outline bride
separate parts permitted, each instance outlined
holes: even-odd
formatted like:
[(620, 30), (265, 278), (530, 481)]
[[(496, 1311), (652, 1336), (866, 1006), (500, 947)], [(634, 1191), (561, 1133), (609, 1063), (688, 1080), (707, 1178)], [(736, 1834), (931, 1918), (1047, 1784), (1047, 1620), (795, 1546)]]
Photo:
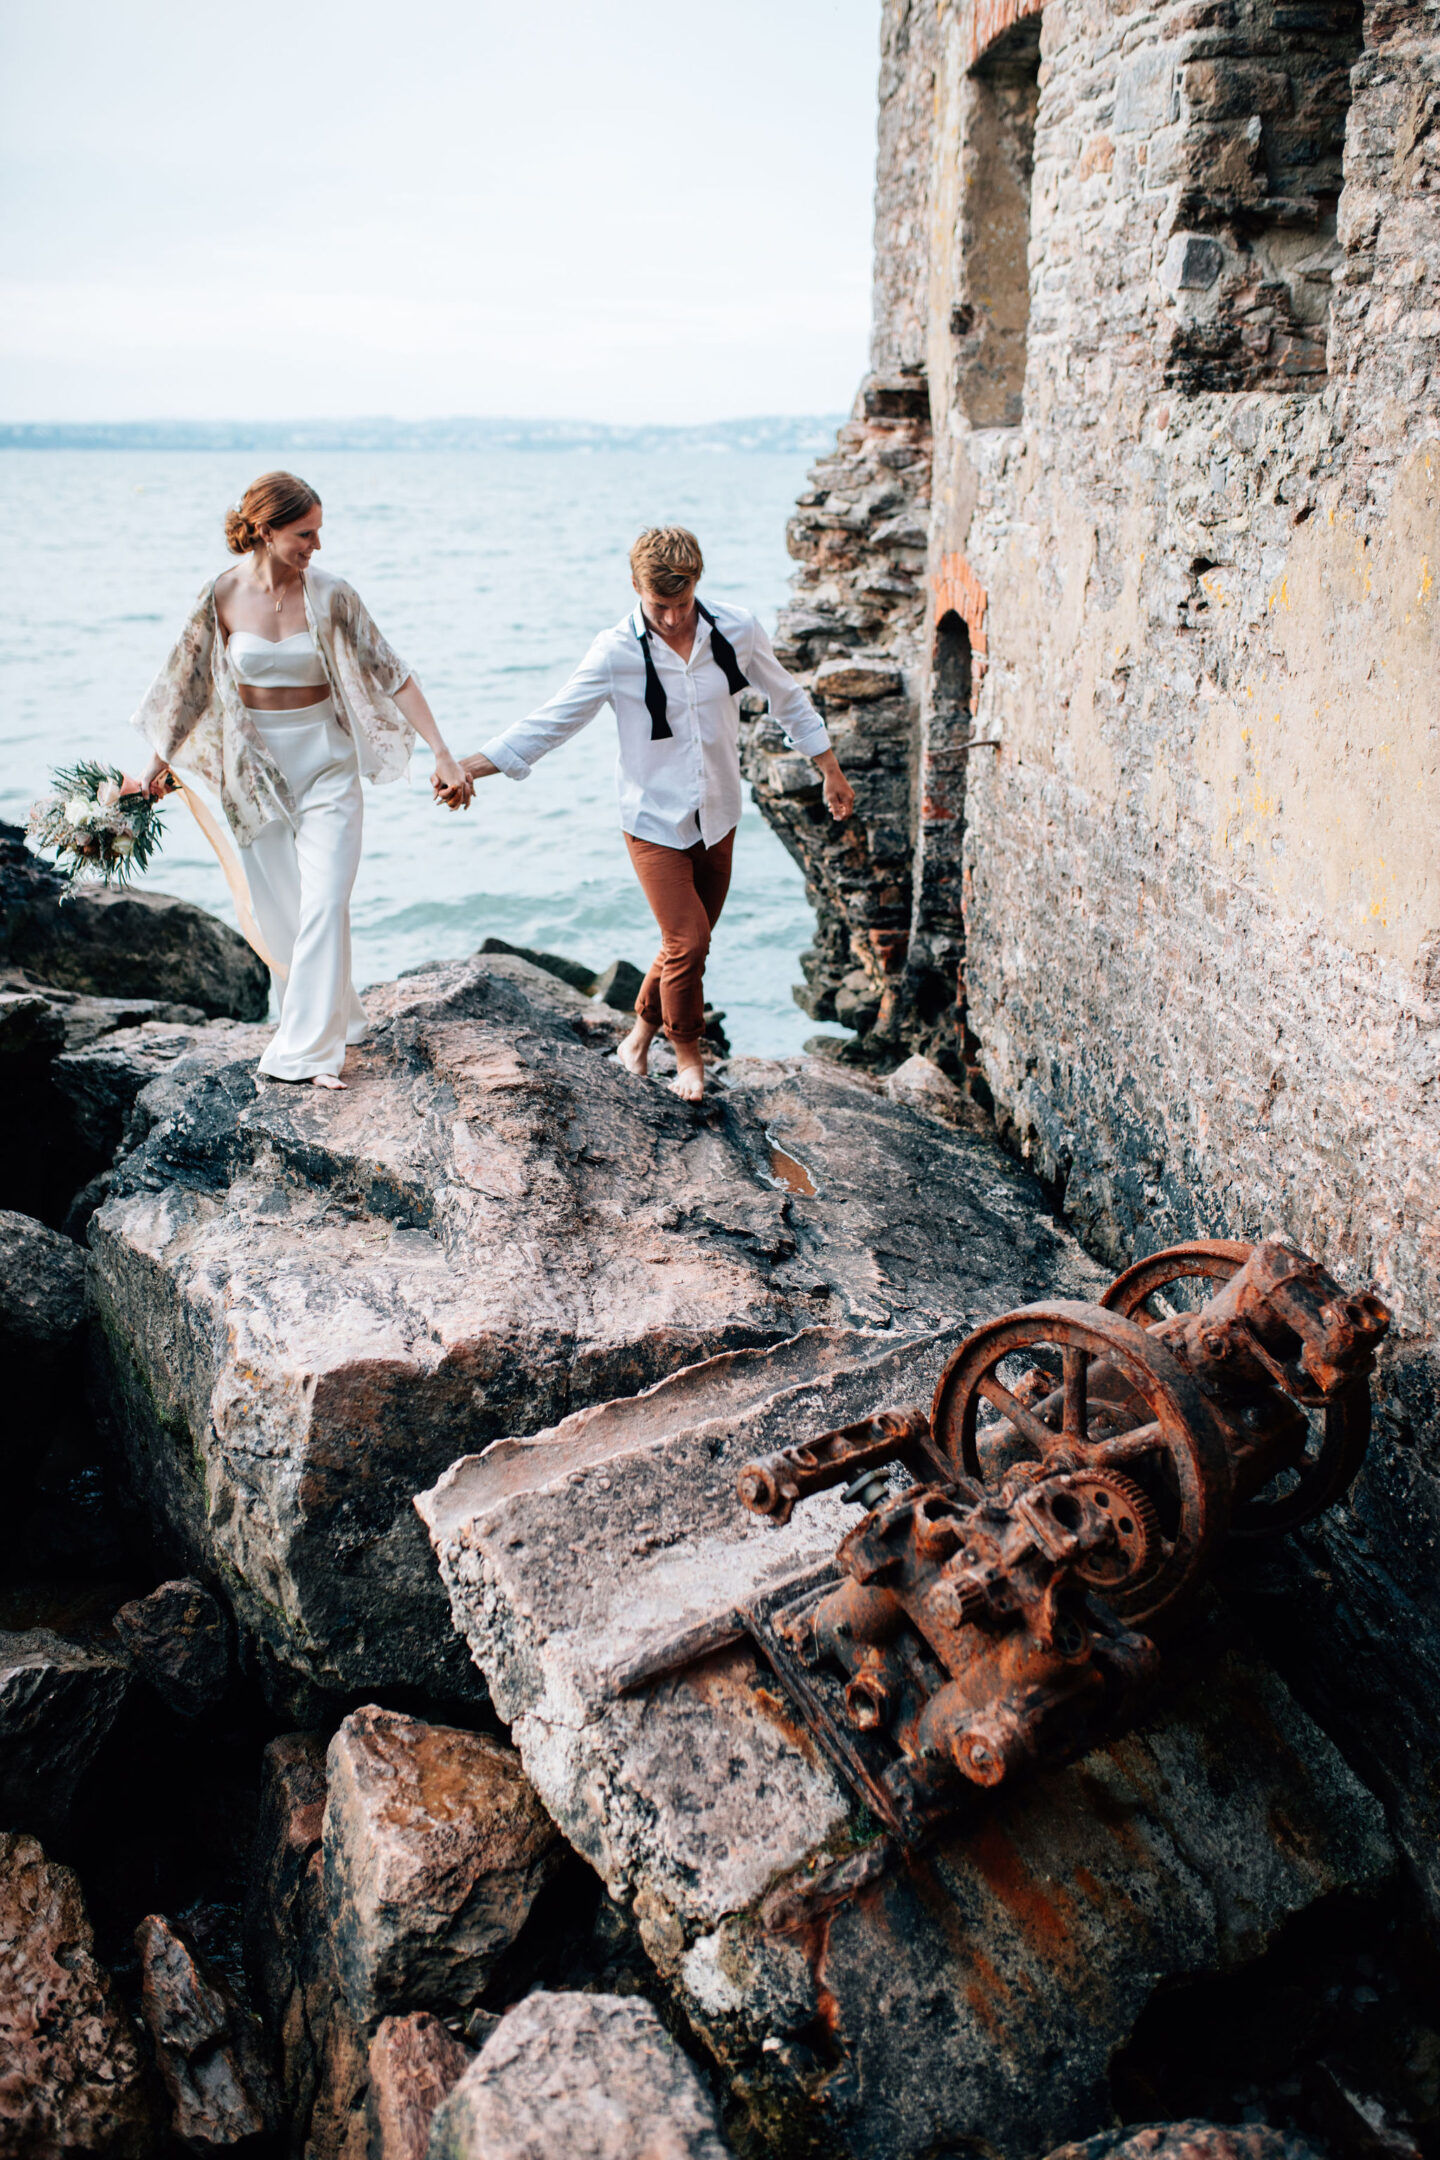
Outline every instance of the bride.
[(242, 855), (257, 923), (270, 951), (280, 1019), (258, 1069), (272, 1078), (340, 1089), (347, 1044), (363, 1038), (367, 1022), (352, 982), (349, 904), (361, 852), (363, 808), (360, 777), (380, 782), (404, 775), (416, 731), (434, 750), (436, 778), (468, 798), (474, 787), (451, 755), (417, 681), (387, 643), (351, 585), (312, 565), (321, 544), (322, 508), (316, 492), (292, 474), (276, 471), (258, 478), (224, 520), (227, 546), (242, 561), (205, 586), (177, 644), (133, 719), (156, 753), (144, 780), (151, 794), (163, 793), (172, 764), (193, 769), (216, 789)]

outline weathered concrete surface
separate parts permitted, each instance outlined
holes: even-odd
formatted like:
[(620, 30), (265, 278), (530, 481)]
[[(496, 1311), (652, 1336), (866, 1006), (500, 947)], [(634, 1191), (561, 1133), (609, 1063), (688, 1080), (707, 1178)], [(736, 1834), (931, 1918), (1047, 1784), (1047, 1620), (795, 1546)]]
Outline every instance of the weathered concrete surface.
[[(739, 1084), (696, 1111), (606, 1059), (615, 1017), (524, 962), (498, 956), (423, 971), (366, 994), (375, 1027), (339, 1097), (265, 1084), (214, 1040), (198, 1046), (138, 1100), (137, 1135), (90, 1230), (114, 1404), (134, 1497), (186, 1567), (224, 1579), (240, 1624), (276, 1695), (304, 1708), (307, 1687), (337, 1691), (410, 1684), (421, 1671), (433, 1696), (473, 1693), (476, 1678), (456, 1639), (409, 1499), (469, 1446), (547, 1425), (584, 1402), (632, 1390), (717, 1349), (784, 1338), (815, 1319), (911, 1329), (994, 1308), (999, 1281), (1026, 1297), (1099, 1279), (1050, 1222), (1035, 1184), (981, 1137), (951, 1133), (826, 1066), (739, 1064)], [(773, 1179), (767, 1127), (809, 1167), (815, 1194), (791, 1193)]]
[(189, 2151), (203, 2156), (222, 2154), (272, 2134), (278, 2129), (278, 2103), (264, 2032), (220, 1977), (208, 1969), (184, 1934), (161, 1915), (148, 1915), (135, 1930), (135, 1948), (140, 1961), (143, 2014), (169, 2102), (171, 2134)]
[(108, 997), (149, 998), (161, 984), (176, 1002), (195, 1006), (208, 1016), (263, 1021), (269, 1004), (269, 972), (235, 931), (195, 904), (152, 889), (125, 891), (84, 884), (69, 894), (67, 882), (48, 864), (28, 851), (21, 828), (0, 824), (0, 967), (26, 970), (59, 988)]
[(70, 1810), (78, 1787), (118, 1714), (132, 1676), (123, 1659), (98, 1646), (73, 1642), (45, 1627), (0, 1634), (0, 1828), (22, 1830), (64, 1821)]
[(193, 1718), (216, 1706), (223, 1699), (231, 1673), (230, 1624), (222, 1606), (202, 1584), (188, 1578), (163, 1583), (145, 1597), (122, 1604), (113, 1618), (116, 1633), (140, 1677), (179, 1716)]
[(366, 2104), (368, 2136), (367, 2160), (426, 2160), (433, 2114), (471, 2063), (471, 2052), (452, 2037), (438, 2018), (426, 2011), (384, 2018), (369, 2048), (369, 2091)]
[(638, 1998), (536, 1991), (507, 2015), (435, 2116), (429, 2149), (430, 2160), (549, 2160), (562, 2153), (569, 2160), (724, 2160), (727, 2150), (710, 2097), (648, 2003)]
[[(927, 1391), (949, 1342), (896, 1347), (875, 1336), (818, 1331), (770, 1351), (736, 1353), (675, 1377), (636, 1399), (581, 1412), (552, 1433), (504, 1443), (459, 1464), (420, 1502), (461, 1624), (546, 1808), (637, 1917), (649, 1953), (733, 2078), (738, 2101), (765, 2135), (815, 2135), (826, 2152), (896, 2160), (969, 2138), (1016, 2160), (1108, 2119), (1108, 2061), (1162, 1981), (1251, 1960), (1289, 1916), (1331, 1893), (1375, 1889), (1392, 1864), (1378, 1805), (1266, 1667), (1237, 1652), (1219, 1661), (1140, 1729), (1068, 1771), (1007, 1793), (921, 1859), (809, 1918), (793, 1894), (812, 1872), (874, 1838), (747, 1643), (723, 1647), (737, 1600), (828, 1557), (853, 1514), (834, 1493), (806, 1503), (781, 1531), (747, 1516), (734, 1497), (737, 1469), (750, 1457)], [(711, 1653), (672, 1677), (645, 1678), (669, 1642)]]
[(370, 2026), (383, 2014), (419, 2008), (465, 2011), (482, 1992), (500, 1956), (513, 1942), (560, 1857), (559, 1835), (528, 1783), (513, 1750), (483, 1736), (368, 1706), (347, 1716), (329, 1745), (323, 1843), (326, 1913), (338, 1980), (353, 2018)]
[(0, 1834), (0, 2155), (9, 2160), (146, 2160), (156, 2143), (142, 2056), (114, 1983), (95, 1959), (93, 1933), (78, 1880), (71, 1870), (51, 1862), (33, 1836)]

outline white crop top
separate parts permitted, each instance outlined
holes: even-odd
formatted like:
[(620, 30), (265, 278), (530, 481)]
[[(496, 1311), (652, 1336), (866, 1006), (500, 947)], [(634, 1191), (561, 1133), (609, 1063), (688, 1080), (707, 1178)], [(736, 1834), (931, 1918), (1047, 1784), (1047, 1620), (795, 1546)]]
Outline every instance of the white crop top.
[(231, 668), (237, 680), (249, 686), (269, 688), (327, 688), (327, 678), (311, 632), (307, 629), (274, 641), (239, 629), (230, 633), (227, 649)]

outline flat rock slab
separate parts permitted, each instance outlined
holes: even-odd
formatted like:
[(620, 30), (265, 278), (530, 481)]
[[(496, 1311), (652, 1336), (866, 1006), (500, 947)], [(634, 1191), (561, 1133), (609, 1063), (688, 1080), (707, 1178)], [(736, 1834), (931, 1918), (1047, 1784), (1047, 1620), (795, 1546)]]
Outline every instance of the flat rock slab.
[[(132, 1148), (91, 1228), (99, 1308), (114, 1367), (113, 1393), (133, 1494), (188, 1568), (226, 1579), (237, 1615), (278, 1697), (305, 1710), (314, 1691), (372, 1691), (425, 1676), (432, 1695), (475, 1693), (476, 1676), (455, 1638), (410, 1497), (469, 1447), (549, 1426), (582, 1404), (631, 1392), (718, 1350), (783, 1340), (812, 1322), (914, 1332), (1046, 1294), (1086, 1295), (1102, 1278), (1052, 1222), (1038, 1186), (988, 1139), (951, 1132), (859, 1080), (807, 1061), (734, 1067), (739, 1083), (696, 1109), (626, 1074), (610, 1056), (615, 1016), (522, 960), (499, 956), (427, 969), (365, 994), (375, 1031), (351, 1063), (349, 1092), (332, 1095), (255, 1080), (253, 1047), (201, 1041), (137, 1099)], [(775, 1147), (801, 1162), (811, 1192), (793, 1190), (776, 1171)]]
[[(828, 1557), (857, 1512), (832, 1493), (801, 1504), (784, 1530), (755, 1521), (734, 1498), (738, 1468), (754, 1455), (927, 1392), (950, 1341), (944, 1333), (908, 1345), (864, 1331), (817, 1330), (769, 1351), (729, 1354), (665, 1381), (641, 1397), (576, 1414), (551, 1433), (507, 1441), (457, 1466), (420, 1501), (457, 1614), (532, 1781), (556, 1821), (637, 1916), (646, 1947), (761, 2123), (820, 2134), (826, 2152), (898, 2160), (969, 2140), (1015, 2160), (1098, 2129), (1109, 2117), (1107, 2065), (1159, 1984), (1253, 1959), (1288, 1917), (1334, 1891), (1375, 1888), (1392, 1865), (1380, 1808), (1269, 1669), (1239, 1650), (1218, 1654), (1140, 1729), (1067, 1770), (974, 1802), (956, 1833), (864, 1882), (875, 1830), (797, 1721), (773, 1676), (732, 1626), (738, 1601)], [(814, 1896), (815, 1882), (845, 1862), (862, 1881), (848, 1896)], [(666, 1656), (707, 1646), (693, 1665), (664, 1674)]]
[(433, 2118), (428, 2160), (627, 2160), (725, 2160), (728, 2153), (711, 2098), (649, 2004), (638, 1998), (535, 1991), (505, 2017)]

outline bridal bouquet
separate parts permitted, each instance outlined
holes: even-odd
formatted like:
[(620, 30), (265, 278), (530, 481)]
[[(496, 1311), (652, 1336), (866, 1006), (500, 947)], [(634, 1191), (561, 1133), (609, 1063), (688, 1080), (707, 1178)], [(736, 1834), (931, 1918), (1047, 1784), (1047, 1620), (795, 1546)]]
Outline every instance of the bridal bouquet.
[(147, 795), (141, 783), (117, 770), (89, 760), (57, 770), (50, 775), (53, 792), (31, 806), (26, 832), (43, 847), (56, 850), (57, 865), (71, 881), (98, 877), (107, 885), (123, 886), (147, 867), (163, 836), (161, 807)]

